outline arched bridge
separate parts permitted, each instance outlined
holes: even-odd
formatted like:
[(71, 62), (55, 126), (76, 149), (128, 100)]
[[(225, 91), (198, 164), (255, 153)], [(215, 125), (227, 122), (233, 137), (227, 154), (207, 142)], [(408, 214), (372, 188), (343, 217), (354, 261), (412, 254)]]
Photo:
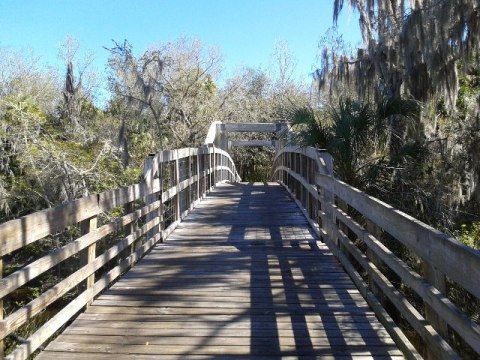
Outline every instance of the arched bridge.
[[(480, 355), (480, 332), (477, 320), (464, 306), (452, 300), (451, 291), (461, 289), (477, 304), (480, 297), (480, 254), (442, 233), (336, 179), (332, 174), (332, 160), (329, 154), (320, 150), (289, 145), (288, 124), (216, 124), (212, 125), (205, 145), (199, 148), (164, 151), (148, 158), (145, 163), (144, 182), (93, 195), (0, 224), (0, 271), (19, 252), (68, 234), (69, 239), (41, 257), (32, 259), (18, 268), (4, 272), (0, 282), (0, 350), (7, 359), (116, 359), (394, 359), (444, 359), (459, 358), (464, 353)], [(272, 183), (241, 183), (228, 151), (229, 146), (275, 146)], [(228, 134), (234, 132), (254, 131), (272, 133), (272, 139), (264, 143), (230, 142)], [(15, 302), (16, 297), (39, 277), (51, 285), (27, 303)], [(416, 260), (410, 261), (401, 255), (406, 252)], [(20, 330), (30, 336), (18, 336)]]

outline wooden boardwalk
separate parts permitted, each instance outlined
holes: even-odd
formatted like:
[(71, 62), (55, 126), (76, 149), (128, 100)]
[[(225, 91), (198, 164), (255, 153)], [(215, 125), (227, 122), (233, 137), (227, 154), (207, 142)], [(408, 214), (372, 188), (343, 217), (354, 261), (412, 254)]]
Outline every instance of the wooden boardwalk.
[(102, 295), (39, 355), (36, 359), (235, 359), (239, 358), (252, 359), (368, 359), (404, 358), (400, 352), (327, 247), (318, 241), (302, 214), (283, 188), (277, 184), (236, 184), (222, 184), (197, 206), (164, 243), (158, 245), (128, 273)]

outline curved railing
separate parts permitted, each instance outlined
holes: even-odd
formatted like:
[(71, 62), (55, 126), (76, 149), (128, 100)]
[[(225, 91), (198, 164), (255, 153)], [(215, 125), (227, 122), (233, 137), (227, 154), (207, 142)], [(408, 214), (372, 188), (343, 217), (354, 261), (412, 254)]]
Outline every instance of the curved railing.
[[(287, 147), (277, 153), (274, 162), (273, 177), (290, 191), (321, 238), (335, 255), (352, 278), (363, 295), (396, 342), (409, 358), (418, 358), (419, 354), (412, 345), (417, 337), (422, 340), (428, 356), (437, 359), (460, 358), (453, 348), (458, 339), (471, 347), (471, 351), (480, 354), (480, 326), (461, 309), (462, 304), (455, 304), (449, 294), (452, 287), (463, 289), (477, 305), (480, 298), (480, 253), (441, 232), (398, 210), (332, 177), (332, 163), (330, 155), (312, 148)], [(391, 318), (409, 323), (415, 334), (410, 342)], [(401, 251), (416, 255), (414, 264), (402, 258)]]
[[(147, 159), (145, 165), (144, 182), (86, 197), (0, 224), (0, 306), (0, 355), (3, 355), (3, 341), (9, 336), (15, 336), (21, 344), (5, 358), (10, 359), (24, 359), (32, 354), (95, 297), (132, 266), (158, 242), (166, 238), (191, 208), (217, 184), (227, 181), (240, 181), (235, 166), (228, 153), (213, 146), (208, 145), (198, 148), (163, 151)], [(35, 246), (41, 247), (59, 237), (69, 238), (63, 246), (57, 247), (40, 258), (30, 259), (28, 263), (2, 278), (2, 261), (7, 258), (12, 259), (21, 251), (27, 251)], [(14, 302), (13, 296), (40, 277), (51, 277), (57, 281), (26, 304), (21, 304), (14, 309), (4, 309), (3, 300)], [(24, 340), (14, 332), (21, 327), (28, 326), (51, 306), (61, 302), (61, 309)], [(54, 274), (62, 267), (70, 270), (67, 275), (60, 278)], [(3, 318), (5, 310), (13, 310)]]

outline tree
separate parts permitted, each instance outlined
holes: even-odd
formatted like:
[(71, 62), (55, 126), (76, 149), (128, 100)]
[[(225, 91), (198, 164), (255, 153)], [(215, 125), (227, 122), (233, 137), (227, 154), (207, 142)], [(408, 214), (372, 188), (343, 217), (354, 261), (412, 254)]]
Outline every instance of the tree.
[[(110, 78), (110, 87), (114, 95), (115, 102), (123, 98), (127, 109), (132, 113), (136, 113), (137, 122), (144, 122), (146, 131), (151, 132), (153, 137), (159, 139), (157, 146), (149, 150), (154, 152), (157, 148), (182, 147), (199, 145), (205, 136), (208, 126), (215, 117), (217, 105), (216, 98), (217, 93), (216, 78), (220, 70), (221, 57), (216, 49), (205, 49), (199, 41), (182, 38), (176, 41), (151, 48), (138, 58), (133, 55), (131, 45), (125, 41), (123, 45), (116, 44), (114, 48), (108, 49), (111, 53), (109, 65), (111, 71)], [(123, 117), (121, 131), (128, 138), (129, 128), (137, 126)]]
[[(142, 118), (149, 122), (146, 127), (155, 133), (153, 135), (159, 138), (160, 148), (163, 148), (163, 131), (161, 121), (162, 112), (164, 107), (164, 102), (163, 79), (162, 75), (164, 62), (159, 51), (155, 50), (146, 51), (141, 58), (137, 59), (132, 51), (132, 47), (126, 39), (122, 44), (114, 43), (114, 48), (106, 48), (110, 53), (108, 64), (110, 71), (109, 79), (110, 89), (114, 96), (112, 100), (115, 102), (124, 101), (127, 108), (135, 113), (137, 117)], [(129, 129), (132, 125), (128, 121), (126, 114), (118, 112), (118, 106), (113, 106), (117, 109), (117, 113), (121, 118), (121, 125), (119, 129), (118, 141), (122, 154), (122, 160), (125, 167), (129, 165)], [(149, 117), (144, 116), (147, 111), (153, 121), (148, 121)]]
[(60, 46), (59, 57), (63, 60), (66, 70), (63, 92), (63, 102), (59, 107), (58, 123), (70, 138), (77, 138), (82, 137), (82, 141), (87, 141), (96, 135), (88, 133), (89, 122), (95, 121), (96, 114), (93, 103), (93, 95), (95, 87), (97, 87), (97, 77), (95, 72), (90, 69), (94, 58), (93, 54), (87, 52), (83, 59), (79, 59), (79, 55), (80, 46), (77, 40), (68, 36), (64, 43)]
[[(38, 209), (44, 208), (85, 195), (93, 191), (125, 183), (127, 176), (118, 171), (118, 160), (107, 131), (98, 131), (106, 121), (101, 111), (96, 107), (83, 86), (79, 87), (77, 82), (71, 76), (74, 67), (69, 66), (69, 84), (63, 91), (59, 80), (60, 75), (39, 66), (37, 60), (31, 56), (0, 50), (0, 111), (0, 216), (2, 220), (23, 215)], [(68, 99), (74, 103), (78, 124), (74, 132), (71, 119), (64, 116), (65, 94), (70, 86), (79, 89), (77, 97)]]
[(218, 49), (211, 47), (204, 47), (198, 39), (181, 38), (175, 41), (159, 46), (160, 50), (164, 55), (166, 62), (164, 77), (167, 108), (165, 118), (171, 141), (177, 147), (193, 146), (200, 145), (204, 139), (209, 125), (216, 117), (218, 106), (217, 97), (218, 93), (217, 80), (221, 70), (222, 57)]
[[(401, 98), (410, 97), (422, 101), (442, 97), (448, 109), (454, 109), (458, 87), (458, 68), (464, 66), (467, 60), (479, 56), (480, 34), (480, 12), (478, 2), (473, 0), (442, 0), (405, 1), (355, 0), (348, 3), (358, 11), (365, 49), (359, 49), (353, 58), (325, 50), (322, 56), (322, 68), (317, 71), (317, 76), (321, 85), (331, 83), (328, 78), (332, 78), (339, 82), (349, 82), (353, 84), (360, 97), (370, 90), (377, 97)], [(390, 120), (391, 132), (390, 151), (394, 157), (401, 148), (405, 133), (404, 123), (401, 117), (393, 116)], [(335, 0), (334, 5), (334, 22), (336, 22), (344, 4), (344, 0)]]
[(413, 156), (412, 150), (422, 151), (421, 147), (411, 142), (405, 144), (397, 159), (390, 162), (387, 158), (387, 147), (389, 136), (389, 130), (386, 120), (391, 116), (396, 114), (411, 118), (413, 122), (418, 115), (419, 109), (416, 103), (404, 100), (399, 103), (396, 99), (385, 99), (379, 102), (376, 108), (367, 102), (360, 102), (347, 98), (340, 98), (337, 105), (332, 105), (326, 109), (314, 109), (310, 106), (302, 107), (290, 107), (288, 117), (297, 133), (297, 142), (305, 146), (312, 146), (328, 150), (334, 159), (334, 170), (337, 177), (354, 186), (367, 190), (380, 184), (378, 177), (380, 173), (386, 174), (388, 168), (401, 166), (407, 156)]
[[(480, 107), (477, 95), (470, 90), (476, 86), (464, 86), (472, 80), (473, 69), (478, 68), (480, 36), (480, 6), (477, 1), (464, 0), (422, 1), (377, 1), (355, 0), (348, 3), (358, 12), (365, 46), (354, 51), (346, 51), (340, 40), (331, 41), (329, 45), (323, 48), (321, 66), (316, 73), (319, 89), (330, 98), (338, 97), (338, 93), (346, 91), (357, 100), (379, 103), (386, 98), (398, 100), (411, 99), (423, 105), (419, 121), (413, 123), (407, 118), (399, 114), (393, 114), (387, 119), (390, 129), (388, 156), (390, 167), (390, 185), (387, 176), (379, 174), (378, 185), (396, 195), (383, 199), (393, 202), (404, 211), (422, 214), (424, 220), (435, 226), (452, 227), (461, 207), (476, 195), (475, 179), (480, 176), (474, 165), (477, 142), (474, 130)], [(409, 163), (399, 163), (394, 159), (401, 159), (411, 143), (428, 149), (428, 156), (417, 158), (416, 166), (411, 168)], [(338, 0), (334, 2), (334, 23), (345, 5), (343, 1)], [(380, 198), (388, 193), (379, 193)]]
[(50, 72), (43, 72), (39, 64), (39, 59), (30, 53), (25, 54), (0, 48), (0, 215), (1, 219), (13, 215), (22, 214), (25, 208), (29, 209), (50, 205), (48, 197), (29, 183), (25, 174), (25, 170), (36, 165), (31, 159), (28, 149), (30, 145), (38, 140), (48, 119), (48, 115), (54, 112), (59, 99), (58, 94), (59, 87), (56, 82), (56, 77)]

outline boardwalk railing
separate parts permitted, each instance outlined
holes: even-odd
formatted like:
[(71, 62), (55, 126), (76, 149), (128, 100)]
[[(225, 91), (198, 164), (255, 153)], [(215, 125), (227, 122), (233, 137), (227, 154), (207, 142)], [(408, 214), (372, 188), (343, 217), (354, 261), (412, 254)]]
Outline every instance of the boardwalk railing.
[[(133, 185), (89, 196), (1, 224), (0, 231), (0, 359), (4, 356), (4, 341), (8, 336), (13, 337), (21, 343), (8, 355), (6, 359), (24, 359), (33, 353), (97, 295), (114, 281), (157, 243), (167, 236), (176, 226), (189, 209), (215, 185), (222, 182), (240, 180), (228, 152), (206, 145), (197, 149), (182, 149), (162, 152), (146, 159), (144, 181)], [(57, 246), (41, 257), (31, 259), (13, 272), (7, 265), (22, 251), (27, 252), (51, 244), (59, 239), (67, 239), (62, 246)], [(51, 283), (50, 287), (35, 295), (30, 302), (23, 304), (15, 299), (17, 293), (25, 297), (26, 286), (42, 278), (42, 284)], [(53, 306), (55, 315), (51, 316), (25, 340), (14, 333), (21, 327), (26, 332), (36, 318), (40, 318)], [(2, 264), (6, 276), (2, 278)], [(67, 275), (58, 276), (61, 271)]]
[[(461, 289), (472, 304), (479, 304), (480, 294), (480, 253), (460, 243), (447, 235), (336, 179), (332, 175), (332, 160), (329, 154), (310, 148), (287, 147), (276, 153), (273, 176), (291, 192), (318, 233), (336, 256), (399, 346), (410, 359), (418, 357), (417, 351), (412, 347), (412, 343), (430, 358), (439, 359), (459, 358), (454, 348), (459, 346), (464, 348), (470, 346), (470, 353), (480, 354), (480, 327), (463, 308), (463, 304), (454, 302), (453, 289)], [(401, 330), (406, 321), (409, 325), (411, 344)]]

